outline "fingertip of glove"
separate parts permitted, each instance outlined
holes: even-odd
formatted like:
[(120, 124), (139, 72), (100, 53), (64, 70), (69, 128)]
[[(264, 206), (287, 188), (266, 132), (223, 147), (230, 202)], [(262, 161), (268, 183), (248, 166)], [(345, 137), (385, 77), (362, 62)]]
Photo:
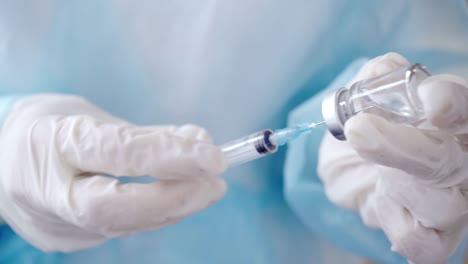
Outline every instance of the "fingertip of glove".
[(383, 59), (385, 59), (393, 61), (395, 63), (400, 65), (401, 66), (409, 65), (410, 64), (408, 60), (405, 57), (398, 53), (394, 52), (389, 52), (383, 56)]
[(227, 161), (224, 155), (218, 147), (214, 145), (200, 142), (197, 149), (198, 149), (197, 154), (199, 163), (202, 169), (207, 172), (208, 175), (215, 175), (223, 173), (228, 167)]
[(193, 140), (196, 140), (201, 141), (207, 143), (213, 143), (213, 139), (212, 138), (206, 129), (203, 128), (193, 124), (185, 124), (185, 125), (178, 127), (176, 131), (176, 134), (185, 138), (189, 138)]
[(432, 124), (443, 129), (449, 129), (454, 126), (462, 125), (464, 124), (456, 124), (467, 118), (465, 108), (468, 98), (468, 86), (467, 81), (460, 77), (446, 74), (429, 77), (420, 84), (418, 88), (418, 94), (424, 106), (427, 117)]
[(355, 116), (348, 120), (345, 126), (345, 135), (349, 143), (354, 147), (358, 149), (372, 149), (376, 147), (377, 142), (374, 140), (375, 136), (378, 132), (377, 128), (383, 126), (383, 121), (380, 117), (369, 114), (362, 113), (356, 116)]
[(198, 126), (191, 124), (187, 124), (178, 128), (176, 133), (177, 135), (189, 140), (193, 146), (191, 155), (195, 158), (201, 171), (200, 175), (214, 176), (215, 175), (220, 174), (226, 170), (228, 165), (226, 160), (222, 152), (217, 146), (213, 145), (213, 141), (207, 130)]
[(209, 205), (221, 199), (225, 194), (227, 190), (227, 186), (226, 182), (222, 179), (214, 177), (215, 178), (206, 178), (198, 179), (197, 187), (193, 195), (197, 196), (201, 199), (206, 201), (207, 205)]
[(378, 60), (375, 62), (374, 67), (374, 75), (377, 76), (383, 75), (395, 70), (404, 66), (409, 65), (409, 63), (404, 57), (399, 54), (391, 52), (384, 55)]
[(227, 185), (225, 181), (225, 180), (218, 178), (213, 178), (212, 177), (211, 182), (213, 193), (214, 201), (217, 201), (222, 198), (225, 194), (227, 190)]
[(408, 60), (398, 53), (391, 52), (386, 54), (376, 57), (363, 66), (351, 83), (353, 83), (359, 80), (371, 78), (381, 75), (383, 75), (409, 64)]

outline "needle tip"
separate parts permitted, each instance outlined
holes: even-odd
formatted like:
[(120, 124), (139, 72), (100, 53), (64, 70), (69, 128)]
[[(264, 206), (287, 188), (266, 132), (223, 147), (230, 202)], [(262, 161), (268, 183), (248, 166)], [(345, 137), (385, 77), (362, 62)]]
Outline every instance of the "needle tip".
[(325, 123), (325, 121), (321, 121), (321, 122), (314, 123), (310, 123), (309, 127), (312, 128), (314, 128)]

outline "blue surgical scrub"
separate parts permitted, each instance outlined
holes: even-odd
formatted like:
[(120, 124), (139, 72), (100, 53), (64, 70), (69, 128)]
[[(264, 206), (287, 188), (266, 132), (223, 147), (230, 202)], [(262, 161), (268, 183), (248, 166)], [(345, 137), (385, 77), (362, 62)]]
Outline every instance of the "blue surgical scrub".
[[(2, 96), (12, 98), (47, 92), (76, 94), (84, 97), (112, 114), (141, 125), (195, 123), (208, 129), (218, 144), (266, 128), (280, 128), (298, 122), (320, 120), (320, 100), (324, 90), (341, 86), (353, 76), (366, 59), (392, 51), (404, 54), (410, 61), (425, 63), (434, 73), (445, 72), (468, 77), (468, 15), (465, 2), (461, 0), (325, 1), (200, 0), (196, 1), (107, 0), (99, 1), (84, 0), (56, 1), (15, 0), (0, 2), (0, 92)], [(208, 209), (171, 227), (112, 240), (96, 248), (68, 254), (44, 253), (32, 247), (7, 226), (0, 227), (0, 263), (269, 263), (337, 263), (338, 254), (331, 245), (382, 263), (407, 263), (404, 259), (390, 251), (390, 244), (382, 232), (365, 227), (357, 214), (337, 207), (328, 201), (316, 173), (318, 147), (325, 131), (322, 127), (306, 137), (302, 137), (277, 154), (230, 170), (221, 176), (227, 180), (229, 189), (224, 199)], [(6, 116), (9, 107), (5, 104), (0, 109)], [(460, 263), (464, 247), (454, 263)], [(351, 263), (350, 257), (340, 263)]]

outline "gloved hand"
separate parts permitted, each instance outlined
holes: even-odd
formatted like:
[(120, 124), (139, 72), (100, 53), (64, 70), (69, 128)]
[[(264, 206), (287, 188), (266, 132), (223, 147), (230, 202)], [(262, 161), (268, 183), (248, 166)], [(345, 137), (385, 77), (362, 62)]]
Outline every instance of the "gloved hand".
[[(452, 254), (463, 239), (468, 223), (468, 155), (464, 140), (468, 139), (468, 83), (462, 78), (449, 75), (435, 75), (425, 80), (418, 88), (418, 93), (423, 103), (429, 125), (437, 127), (439, 131), (425, 131), (412, 127), (393, 124), (379, 117), (368, 114), (359, 114), (349, 120), (345, 125), (346, 142), (337, 141), (327, 133), (322, 143), (319, 164), (319, 174), (324, 184), (328, 198), (338, 205), (359, 212), (363, 220), (368, 226), (382, 229), (392, 243), (392, 249), (413, 262), (419, 264), (443, 263)], [(374, 59), (365, 65), (351, 83), (363, 79), (383, 74), (409, 64), (407, 60), (394, 52)]]
[[(225, 182), (214, 176), (223, 172), (227, 166), (222, 153), (212, 142), (206, 131), (196, 126), (188, 125), (179, 127), (171, 126), (138, 127), (111, 116), (79, 97), (54, 95), (38, 95), (21, 100), (15, 104), (6, 119), (0, 135), (0, 214), (17, 233), (35, 246), (45, 251), (71, 251), (95, 246), (109, 239), (141, 231), (158, 229), (176, 223), (182, 219), (200, 211), (222, 197), (226, 189)], [(116, 177), (103, 176), (108, 174), (116, 176), (136, 176), (149, 175), (160, 180), (152, 183), (119, 183)]]

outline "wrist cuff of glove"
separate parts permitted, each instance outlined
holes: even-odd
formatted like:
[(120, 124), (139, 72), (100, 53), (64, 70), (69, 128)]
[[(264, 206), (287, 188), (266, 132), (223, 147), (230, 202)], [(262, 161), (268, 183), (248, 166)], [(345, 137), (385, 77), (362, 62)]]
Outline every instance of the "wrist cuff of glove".
[[(23, 98), (27, 96), (28, 95), (11, 95), (7, 96), (1, 96), (0, 99), (0, 128), (2, 127), (5, 120), (11, 108), (14, 104), (14, 103)], [(0, 215), (0, 225), (5, 225), (6, 223)]]
[(4, 122), (5, 121), (12, 106), (19, 100), (27, 96), (28, 95), (9, 95), (7, 96), (1, 96), (0, 99), (0, 127), (2, 127)]

